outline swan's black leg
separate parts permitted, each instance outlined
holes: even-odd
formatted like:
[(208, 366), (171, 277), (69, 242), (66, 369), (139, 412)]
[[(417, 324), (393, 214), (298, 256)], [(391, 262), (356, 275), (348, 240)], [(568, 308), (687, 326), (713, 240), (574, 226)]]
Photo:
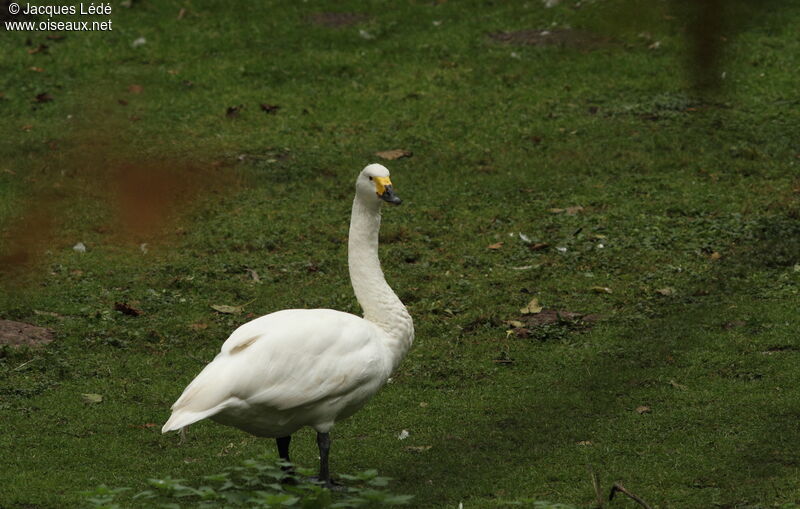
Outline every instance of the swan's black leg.
[[(276, 438), (277, 447), (280, 459), (286, 462), (290, 462), (289, 455), (289, 448), (291, 440), (291, 436), (290, 436)], [(294, 484), (295, 480), (294, 477), (294, 471), (293, 467), (288, 465), (280, 467), (288, 476), (282, 482), (289, 484)]]
[(341, 487), (335, 483), (331, 481), (329, 469), (329, 455), (331, 439), (329, 433), (323, 433), (317, 432), (317, 443), (319, 448), (320, 460), (320, 464), (319, 481), (324, 483), (325, 487), (331, 489), (341, 489)]
[(323, 482), (326, 486), (330, 484), (329, 463), (330, 439), (329, 433), (321, 433), (317, 432), (317, 444), (319, 449), (320, 459), (319, 481)]
[(289, 448), (291, 440), (291, 436), (282, 437), (276, 438), (277, 445), (279, 457), (286, 462), (290, 462), (289, 455)]

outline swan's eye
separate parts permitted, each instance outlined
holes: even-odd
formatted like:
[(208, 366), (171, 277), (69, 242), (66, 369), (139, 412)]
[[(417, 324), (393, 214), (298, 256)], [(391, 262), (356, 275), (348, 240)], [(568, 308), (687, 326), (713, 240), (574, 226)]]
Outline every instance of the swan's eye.
[(373, 177), (371, 176), (369, 176), (369, 180), (372, 181), (373, 179)]

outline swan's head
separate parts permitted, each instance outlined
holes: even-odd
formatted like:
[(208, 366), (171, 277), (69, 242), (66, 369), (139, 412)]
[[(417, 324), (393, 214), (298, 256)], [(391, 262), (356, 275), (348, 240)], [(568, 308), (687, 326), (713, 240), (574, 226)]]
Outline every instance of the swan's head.
[(370, 164), (363, 169), (358, 178), (356, 184), (357, 194), (363, 199), (368, 201), (372, 200), (379, 204), (378, 200), (382, 200), (392, 204), (398, 205), (403, 202), (395, 193), (390, 178), (389, 170), (380, 164)]

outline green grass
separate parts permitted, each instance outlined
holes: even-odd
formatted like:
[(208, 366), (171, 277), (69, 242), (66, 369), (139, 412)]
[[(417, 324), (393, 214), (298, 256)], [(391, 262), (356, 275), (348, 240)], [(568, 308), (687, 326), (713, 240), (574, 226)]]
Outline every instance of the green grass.
[[(4, 266), (0, 317), (52, 327), (58, 339), (42, 350), (0, 350), (1, 508), (56, 508), (81, 505), (79, 493), (101, 484), (144, 489), (152, 477), (195, 479), (275, 449), (274, 444), (207, 421), (191, 427), (186, 444), (158, 433), (172, 403), (235, 327), (254, 316), (292, 307), (327, 307), (359, 313), (347, 275), (345, 239), (354, 177), (377, 151), (403, 147), (414, 157), (386, 163), (404, 206), (385, 210), (381, 254), (385, 273), (415, 318), (417, 341), (390, 384), (362, 411), (333, 430), (332, 470), (351, 473), (373, 468), (394, 479), (392, 492), (414, 494), (417, 507), (500, 507), (516, 500), (546, 500), (590, 507), (596, 499), (587, 464), (599, 474), (604, 492), (617, 480), (656, 508), (773, 507), (800, 502), (798, 291), (800, 287), (798, 44), (796, 4), (750, 12), (746, 21), (724, 33), (721, 88), (696, 94), (684, 66), (689, 49), (679, 11), (659, 12), (628, 27), (609, 26), (607, 2), (569, 2), (548, 10), (538, 2), (189, 2), (141, 0), (128, 9), (114, 4), (113, 32), (71, 33), (54, 42), (41, 32), (4, 33), (0, 65), (0, 222), (3, 254), (27, 245), (36, 256), (27, 265)], [(138, 225), (113, 191), (115, 170), (137, 174), (149, 177), (179, 169), (181, 178), (161, 190), (181, 205), (157, 212), (172, 219)], [(509, 46), (487, 38), (488, 32), (566, 27), (612, 31), (613, 40), (595, 47)], [(549, 308), (599, 314), (602, 319), (590, 328), (550, 325), (523, 339), (506, 330), (532, 296)], [(311, 24), (310, 13), (358, 12), (369, 17), (355, 26), (336, 29)], [(293, 459), (303, 466), (316, 465), (314, 435), (306, 429), (293, 440)], [(210, 304), (246, 305), (244, 315), (215, 314)], [(144, 313), (136, 318), (113, 310), (116, 302), (130, 302)], [(531, 251), (519, 232), (551, 248)], [(573, 216), (549, 210), (578, 205), (584, 210)], [(276, 115), (261, 112), (259, 103), (281, 105)], [(84, 403), (83, 393), (102, 394), (102, 403)], [(19, 217), (50, 217), (50, 228)], [(245, 105), (237, 118), (226, 118), (227, 107)], [(633, 501), (615, 499), (608, 507), (634, 507)], [(32, 101), (42, 91), (54, 97), (52, 103)], [(83, 255), (70, 249), (79, 240), (89, 248)], [(50, 47), (47, 53), (28, 53), (42, 42)]]

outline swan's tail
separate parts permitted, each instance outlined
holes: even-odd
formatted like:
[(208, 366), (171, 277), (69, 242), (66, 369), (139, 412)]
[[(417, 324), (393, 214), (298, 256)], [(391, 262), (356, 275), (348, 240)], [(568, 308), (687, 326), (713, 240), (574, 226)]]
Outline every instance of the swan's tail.
[(216, 408), (200, 412), (187, 411), (182, 409), (174, 411), (162, 428), (161, 432), (166, 433), (172, 431), (176, 431), (188, 426), (201, 420), (211, 416), (218, 412), (218, 408)]

